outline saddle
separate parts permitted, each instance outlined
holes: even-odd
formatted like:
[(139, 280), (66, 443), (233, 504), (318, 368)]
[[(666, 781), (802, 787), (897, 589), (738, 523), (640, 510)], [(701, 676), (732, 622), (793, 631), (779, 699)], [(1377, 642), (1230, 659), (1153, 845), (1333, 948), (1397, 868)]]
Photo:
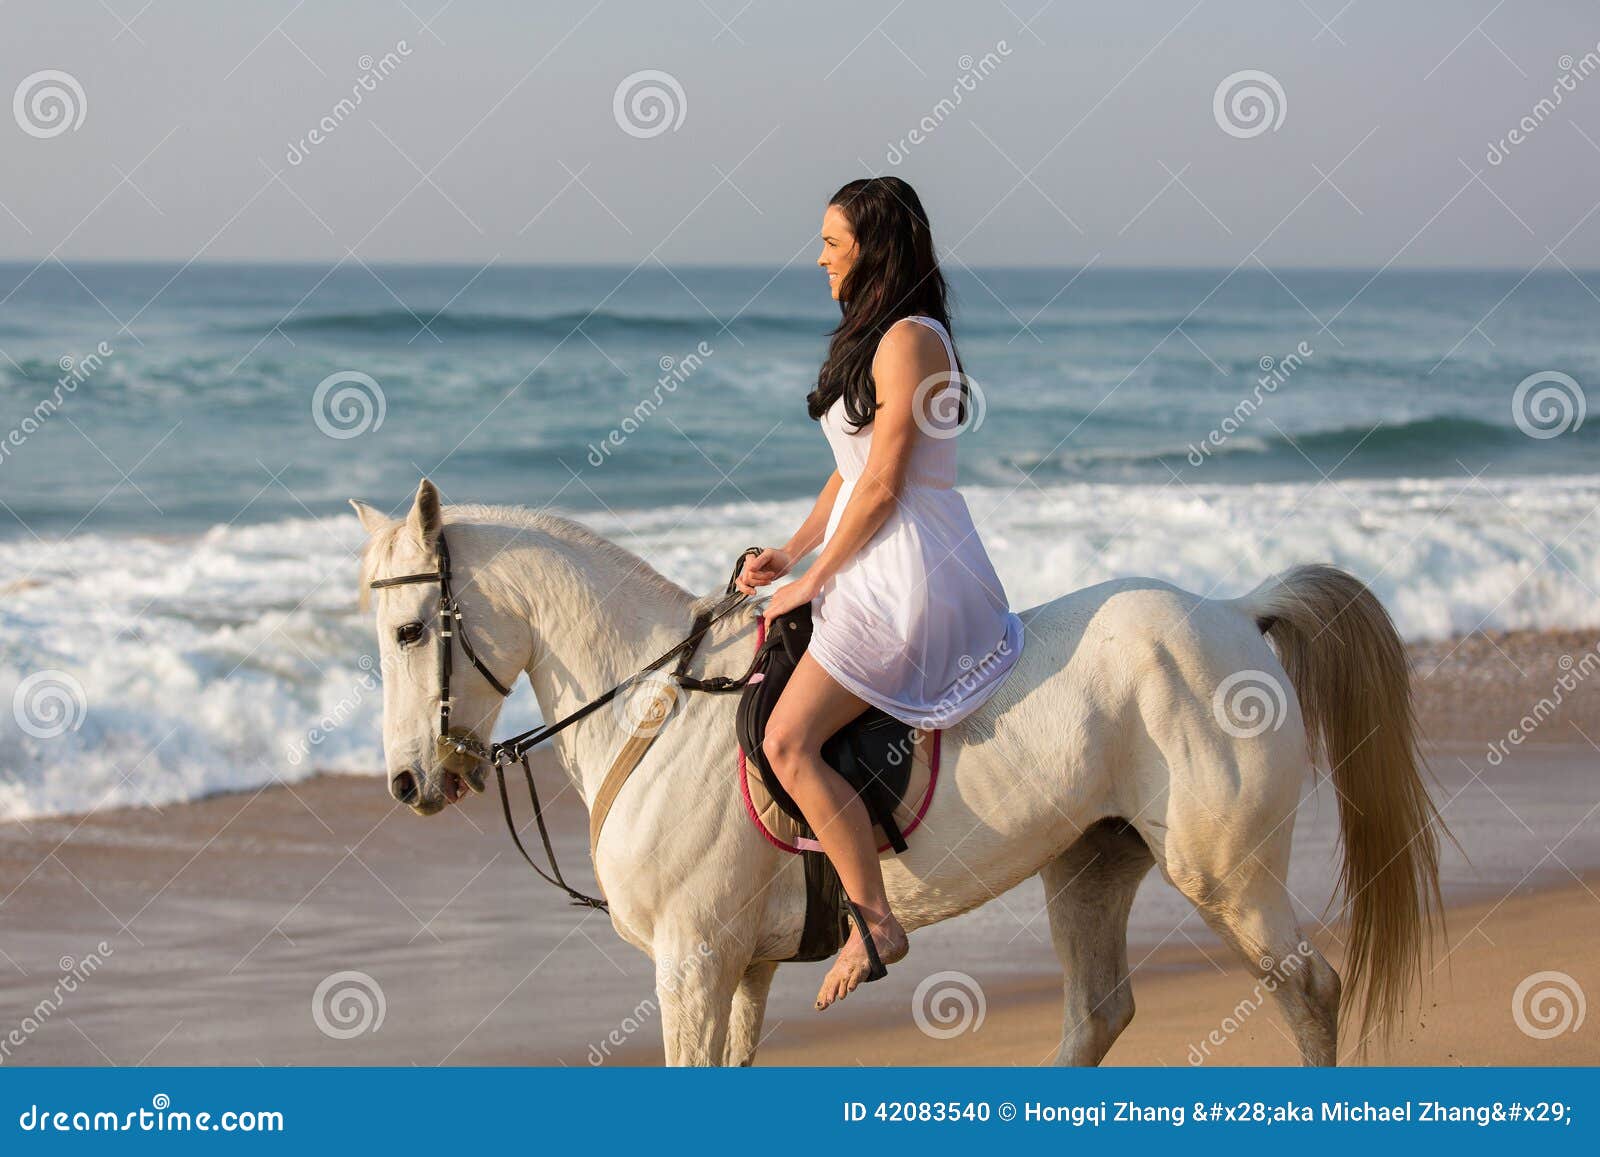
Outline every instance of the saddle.
[[(790, 960), (816, 961), (834, 956), (848, 934), (848, 902), (836, 874), (800, 810), (764, 757), (763, 746), (768, 720), (810, 640), (812, 629), (811, 607), (804, 605), (775, 618), (770, 631), (759, 623), (757, 648), (736, 713), (740, 784), (748, 815), (768, 840), (782, 850), (803, 856), (807, 886), (807, 912), (800, 948)], [(859, 795), (881, 840), (878, 851), (906, 852), (906, 837), (919, 825), (929, 805), (937, 778), (941, 732), (917, 730), (875, 707), (870, 707), (824, 742), (820, 755)], [(759, 775), (753, 780), (748, 770), (753, 764)]]

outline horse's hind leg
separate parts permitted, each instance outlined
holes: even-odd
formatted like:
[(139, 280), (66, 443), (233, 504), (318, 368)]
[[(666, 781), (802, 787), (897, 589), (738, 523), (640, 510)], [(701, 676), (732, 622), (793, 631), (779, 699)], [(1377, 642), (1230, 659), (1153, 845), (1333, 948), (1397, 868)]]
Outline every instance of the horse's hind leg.
[(1134, 1015), (1134, 1001), (1128, 977), (1127, 922), (1137, 888), (1154, 861), (1142, 838), (1121, 820), (1104, 820), (1088, 828), (1076, 843), (1041, 870), (1054, 946), (1064, 972), (1064, 1020), (1057, 1064), (1098, 1065)]
[(1169, 858), (1164, 867), (1173, 883), (1193, 902), (1209, 926), (1243, 958), (1257, 981), (1247, 1001), (1259, 1005), (1272, 995), (1294, 1036), (1304, 1065), (1333, 1065), (1337, 1063), (1337, 1026), (1341, 984), (1338, 974), (1301, 932), (1283, 876), (1287, 871), (1290, 820), (1281, 825), (1282, 837), (1275, 834), (1237, 864), (1224, 870), (1193, 871), (1181, 863), (1175, 867), (1170, 854), (1176, 839), (1168, 839)]
[(770, 987), (778, 965), (772, 961), (755, 961), (746, 968), (734, 994), (723, 1063), (729, 1066), (748, 1066), (752, 1064), (761, 1038), (762, 1026)]

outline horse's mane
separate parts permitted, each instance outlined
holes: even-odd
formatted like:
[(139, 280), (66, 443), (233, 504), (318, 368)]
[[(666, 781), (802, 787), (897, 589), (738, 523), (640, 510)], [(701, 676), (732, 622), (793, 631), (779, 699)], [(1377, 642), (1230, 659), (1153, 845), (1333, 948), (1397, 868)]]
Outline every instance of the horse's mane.
[[(595, 555), (637, 575), (665, 596), (685, 597), (685, 591), (638, 556), (576, 521), (544, 510), (532, 510), (523, 506), (472, 503), (440, 506), (444, 526), (492, 525), (536, 532), (582, 553)], [(369, 600), (369, 583), (379, 564), (392, 558), (396, 540), (406, 521), (402, 517), (372, 534), (363, 548), (359, 571), (361, 609), (366, 610)], [(509, 590), (509, 585), (498, 581), (492, 570), (474, 578), (474, 584), (490, 598)]]

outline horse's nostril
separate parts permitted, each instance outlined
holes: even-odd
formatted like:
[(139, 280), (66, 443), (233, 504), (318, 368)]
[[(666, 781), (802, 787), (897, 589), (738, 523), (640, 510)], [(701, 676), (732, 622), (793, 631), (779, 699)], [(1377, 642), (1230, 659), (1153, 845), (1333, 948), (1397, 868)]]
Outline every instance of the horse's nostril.
[(417, 781), (410, 771), (398, 773), (391, 781), (391, 790), (394, 797), (402, 803), (410, 805), (415, 802), (417, 791)]

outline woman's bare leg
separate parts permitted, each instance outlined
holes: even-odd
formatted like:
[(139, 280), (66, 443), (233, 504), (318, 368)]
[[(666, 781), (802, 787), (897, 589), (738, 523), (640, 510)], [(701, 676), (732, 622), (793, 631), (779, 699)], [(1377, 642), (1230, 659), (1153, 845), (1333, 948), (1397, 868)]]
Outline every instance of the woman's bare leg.
[[(807, 820), (839, 876), (846, 893), (862, 911), (884, 964), (903, 958), (908, 950), (907, 937), (888, 905), (869, 815), (856, 793), (821, 757), (822, 744), (869, 705), (835, 681), (808, 653), (801, 658), (769, 720), (762, 752)], [(849, 937), (818, 993), (817, 1007), (822, 1010), (857, 987), (870, 969), (866, 949), (853, 922)]]

